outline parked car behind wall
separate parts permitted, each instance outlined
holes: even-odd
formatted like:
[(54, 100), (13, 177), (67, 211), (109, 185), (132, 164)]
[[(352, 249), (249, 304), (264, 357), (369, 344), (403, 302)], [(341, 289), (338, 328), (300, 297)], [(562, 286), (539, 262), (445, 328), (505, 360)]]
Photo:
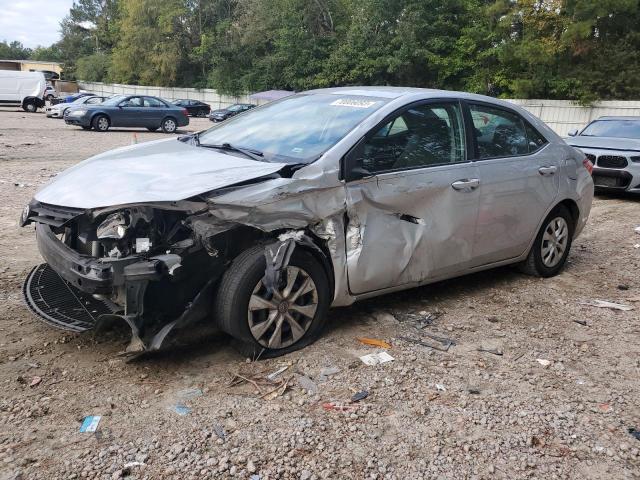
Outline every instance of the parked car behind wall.
[(207, 116), (210, 112), (211, 108), (208, 104), (196, 100), (184, 99), (179, 99), (172, 102), (171, 103), (179, 107), (185, 108), (190, 116)]
[(226, 108), (213, 111), (209, 114), (209, 119), (213, 122), (218, 122), (223, 121), (236, 115), (244, 112), (257, 106), (253, 104), (235, 104)]

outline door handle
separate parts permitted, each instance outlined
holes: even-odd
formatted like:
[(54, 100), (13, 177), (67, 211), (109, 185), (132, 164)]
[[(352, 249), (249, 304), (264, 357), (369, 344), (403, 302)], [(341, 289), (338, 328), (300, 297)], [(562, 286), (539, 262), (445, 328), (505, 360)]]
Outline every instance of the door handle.
[(451, 186), (454, 189), (460, 191), (470, 191), (476, 189), (480, 183), (480, 179), (462, 179), (452, 183)]
[(556, 173), (558, 167), (554, 166), (545, 166), (538, 169), (539, 173), (544, 176), (550, 176)]

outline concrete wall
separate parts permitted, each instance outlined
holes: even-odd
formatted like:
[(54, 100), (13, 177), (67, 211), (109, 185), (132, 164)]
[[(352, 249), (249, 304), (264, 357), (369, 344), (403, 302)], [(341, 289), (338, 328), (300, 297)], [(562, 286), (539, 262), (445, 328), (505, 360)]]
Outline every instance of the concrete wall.
[[(640, 116), (640, 101), (603, 101), (588, 107), (581, 106), (571, 101), (561, 100), (531, 100), (511, 99), (510, 102), (520, 105), (544, 121), (561, 136), (566, 136), (567, 132), (575, 128), (582, 128), (590, 121), (604, 115), (633, 115)], [(247, 96), (235, 97), (219, 95), (215, 89), (174, 88), (79, 82), (80, 88), (102, 95), (121, 94), (135, 94), (159, 96), (168, 100), (183, 98), (198, 100), (208, 103), (213, 109), (225, 107), (234, 103), (242, 102), (255, 103), (266, 103), (251, 101)]]
[(640, 101), (602, 101), (588, 107), (581, 106), (571, 101), (559, 100), (520, 100), (514, 99), (509, 101), (519, 105), (541, 119), (561, 136), (566, 136), (569, 131), (575, 128), (580, 129), (592, 120), (605, 115), (632, 116), (640, 116)]
[(253, 101), (246, 96), (240, 96), (236, 97), (232, 96), (219, 95), (216, 90), (212, 89), (176, 88), (145, 86), (126, 85), (116, 84), (94, 83), (79, 81), (78, 83), (80, 88), (100, 95), (107, 95), (118, 94), (133, 95), (133, 94), (157, 96), (170, 101), (178, 99), (189, 99), (202, 101), (208, 104), (214, 109), (222, 108), (237, 103), (266, 103)]

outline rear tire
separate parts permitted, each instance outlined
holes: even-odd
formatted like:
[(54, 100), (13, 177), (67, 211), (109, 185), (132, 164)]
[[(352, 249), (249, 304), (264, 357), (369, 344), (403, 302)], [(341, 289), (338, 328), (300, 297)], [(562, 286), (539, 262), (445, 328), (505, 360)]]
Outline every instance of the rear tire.
[(518, 266), (523, 273), (541, 277), (549, 277), (557, 275), (565, 265), (572, 243), (575, 226), (570, 212), (564, 205), (558, 205), (545, 219), (526, 260)]
[(37, 112), (37, 106), (33, 100), (28, 100), (24, 102), (23, 106), (23, 110), (29, 113), (33, 113)]
[(170, 133), (168, 134), (174, 133), (177, 129), (177, 122), (174, 118), (170, 117), (163, 119), (161, 126), (163, 132), (166, 133)]
[(92, 123), (92, 127), (97, 131), (101, 132), (105, 132), (109, 129), (110, 125), (110, 121), (106, 115), (98, 115), (93, 119)]
[(330, 302), (329, 284), (323, 266), (309, 253), (298, 246), (294, 251), (288, 266), (283, 272), (283, 284), (276, 295), (270, 295), (262, 283), (265, 271), (264, 245), (258, 245), (245, 251), (235, 258), (222, 277), (215, 299), (213, 313), (219, 327), (234, 338), (234, 347), (243, 355), (250, 358), (272, 358), (292, 352), (311, 344), (321, 336)]

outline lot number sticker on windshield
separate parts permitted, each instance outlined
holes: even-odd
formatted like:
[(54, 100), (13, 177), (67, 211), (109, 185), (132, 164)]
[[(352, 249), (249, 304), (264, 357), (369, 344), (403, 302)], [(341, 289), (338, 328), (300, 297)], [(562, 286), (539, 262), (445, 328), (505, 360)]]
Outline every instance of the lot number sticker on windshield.
[(336, 106), (356, 108), (369, 108), (374, 105), (378, 103), (377, 101), (373, 101), (352, 99), (337, 99), (329, 105)]

